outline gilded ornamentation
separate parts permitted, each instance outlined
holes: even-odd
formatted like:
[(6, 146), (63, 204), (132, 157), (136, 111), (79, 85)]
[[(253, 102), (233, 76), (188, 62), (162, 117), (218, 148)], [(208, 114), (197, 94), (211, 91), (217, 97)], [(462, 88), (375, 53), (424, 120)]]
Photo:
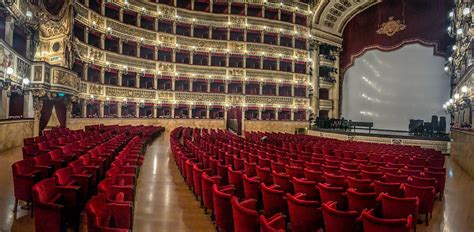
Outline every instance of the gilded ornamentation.
[(172, 72), (174, 71), (174, 67), (173, 64), (165, 63), (159, 63), (158, 66), (158, 71), (167, 72)]
[(232, 76), (243, 76), (244, 74), (244, 70), (240, 69), (231, 69), (230, 71), (229, 69), (229, 74)]
[(11, 67), (13, 64), (13, 55), (10, 51), (6, 50), (4, 46), (0, 44), (0, 64), (5, 70), (7, 67)]
[(41, 81), (42, 79), (42, 66), (34, 66), (34, 79), (32, 80), (37, 81)]
[(306, 106), (308, 105), (309, 101), (308, 99), (299, 98), (295, 98), (297, 99), (294, 99), (294, 103), (295, 105)]
[(63, 70), (54, 69), (53, 74), (53, 83), (56, 84), (57, 84), (70, 87), (74, 89), (78, 89), (79, 87), (79, 83), (80, 81), (78, 77), (68, 72), (63, 71)]
[(245, 99), (246, 103), (251, 104), (272, 104), (287, 105), (291, 105), (293, 102), (292, 98), (279, 97), (275, 97), (257, 96), (246, 96)]
[(157, 95), (158, 99), (163, 100), (172, 100), (174, 99), (173, 94), (172, 92), (158, 92)]
[(22, 59), (21, 60), (18, 56), (17, 59), (17, 75), (21, 77), (28, 77), (29, 79), (31, 70), (31, 65)]
[(161, 13), (161, 14), (166, 15), (173, 15), (175, 11), (174, 8), (168, 7), (166, 7), (161, 5), (160, 4), (159, 9)]
[(89, 94), (102, 95), (103, 93), (104, 86), (103, 88), (103, 86), (91, 84), (89, 87)]
[(91, 13), (90, 19), (93, 23), (95, 21), (97, 26), (103, 27), (105, 26), (105, 22), (104, 18), (97, 14), (93, 13)]
[(392, 16), (390, 17), (389, 17), (388, 21), (381, 24), (376, 32), (381, 35), (383, 34), (390, 37), (397, 33), (398, 32), (405, 30), (407, 26), (400, 20), (394, 20), (394, 17)]
[(233, 24), (240, 25), (244, 25), (245, 23), (245, 18), (243, 17), (230, 17), (230, 22)]
[(105, 87), (105, 92), (107, 96), (120, 97), (134, 98), (147, 99), (154, 99), (155, 97), (155, 91), (138, 90), (110, 87)]
[(139, 38), (142, 37), (145, 39), (151, 40), (155, 40), (157, 38), (156, 37), (155, 33), (145, 31), (145, 30), (140, 29), (125, 25), (111, 20), (107, 20), (107, 26), (112, 28), (113, 31), (116, 31), (121, 33), (125, 35), (131, 35), (131, 37)]
[(80, 87), (79, 91), (82, 93), (86, 93), (87, 91), (87, 84), (85, 83), (80, 83)]
[(175, 37), (174, 36), (170, 36), (162, 34), (159, 34), (158, 36), (158, 40), (161, 42), (170, 44), (174, 44), (175, 40)]
[(203, 102), (225, 102), (225, 95), (213, 95), (207, 94), (189, 93), (176, 93), (175, 96), (175, 100), (178, 101), (184, 101)]
[(44, 82), (49, 83), (51, 82), (51, 69), (49, 67), (45, 67), (44, 78)]
[(229, 44), (229, 48), (231, 51), (235, 51), (242, 52), (240, 51), (245, 50), (245, 44), (241, 43), (238, 43), (232, 42), (230, 43)]
[(243, 96), (233, 95), (228, 95), (226, 101), (226, 103), (233, 105), (238, 105), (244, 103), (244, 99), (245, 100)]

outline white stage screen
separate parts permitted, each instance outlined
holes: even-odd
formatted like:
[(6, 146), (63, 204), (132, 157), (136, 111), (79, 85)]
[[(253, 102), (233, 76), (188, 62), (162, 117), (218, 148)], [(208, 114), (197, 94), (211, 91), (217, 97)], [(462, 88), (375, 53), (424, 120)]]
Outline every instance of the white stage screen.
[[(426, 121), (431, 121), (431, 115), (446, 116), (442, 106), (449, 98), (450, 90), (450, 77), (444, 72), (445, 58), (433, 55), (433, 48), (415, 44), (411, 44), (390, 52), (385, 52), (377, 50), (371, 50), (356, 59), (354, 65), (345, 72), (343, 88), (342, 117), (355, 121), (374, 122), (374, 128), (408, 131), (409, 119), (422, 119)], [(449, 129), (449, 117), (447, 117), (447, 126)]]

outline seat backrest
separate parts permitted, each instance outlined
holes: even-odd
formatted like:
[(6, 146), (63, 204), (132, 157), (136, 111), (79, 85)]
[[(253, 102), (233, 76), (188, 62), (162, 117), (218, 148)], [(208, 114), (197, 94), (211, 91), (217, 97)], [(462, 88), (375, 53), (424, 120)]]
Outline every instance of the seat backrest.
[(325, 230), (327, 232), (353, 232), (358, 226), (357, 219), (359, 215), (356, 211), (341, 211), (336, 208), (337, 203), (330, 201), (322, 204), (322, 212), (324, 220)]
[(348, 184), (348, 187), (351, 188), (355, 189), (359, 192), (372, 192), (372, 181), (368, 179), (357, 179), (353, 177), (348, 176), (347, 178), (346, 176), (346, 180)]
[(249, 199), (239, 202), (237, 197), (233, 196), (231, 200), (233, 216), (234, 224), (234, 231), (258, 231), (259, 227), (258, 217), (258, 213), (256, 210), (256, 199)]
[(411, 214), (415, 219), (418, 214), (418, 208), (419, 202), (418, 197), (410, 197), (402, 198), (394, 197), (384, 193), (381, 193), (378, 199), (382, 204), (382, 214), (384, 218), (391, 219), (407, 218)]
[(364, 193), (358, 192), (354, 189), (347, 189), (347, 194), (349, 210), (358, 211), (356, 212), (360, 213), (365, 209), (375, 209), (377, 205), (377, 200), (376, 202), (377, 195), (375, 192), (369, 193)]
[(291, 223), (292, 231), (316, 231), (317, 229), (322, 227), (322, 221), (323, 221), (321, 212), (318, 209), (319, 205), (319, 201), (309, 200), (305, 199), (305, 195), (300, 193), (294, 195), (287, 193), (286, 194), (288, 205), (288, 209), (290, 217)]
[(434, 202), (435, 192), (435, 188), (433, 187), (424, 187), (416, 186), (408, 184), (404, 184), (402, 188), (403, 188), (405, 198), (406, 197), (418, 197), (419, 201), (419, 212), (420, 214), (431, 213), (433, 208)]
[(389, 195), (397, 197), (401, 197), (403, 194), (401, 193), (403, 193), (401, 189), (401, 183), (390, 183), (378, 181), (374, 180), (376, 181), (373, 181), (374, 191), (378, 194), (382, 193), (386, 193)]
[(35, 163), (35, 165), (46, 166), (50, 165), (51, 158), (49, 154), (44, 154), (40, 155), (33, 157), (33, 159)]
[(346, 204), (345, 205), (346, 201), (344, 196), (345, 190), (341, 187), (332, 187), (327, 184), (320, 183), (319, 182), (317, 187), (319, 190), (321, 201), (321, 203), (326, 203), (324, 202), (332, 201), (337, 203), (339, 207), (343, 208)]
[(54, 202), (50, 202), (51, 198), (53, 198), (56, 194), (55, 183), (55, 179), (53, 178), (48, 178), (43, 180), (42, 180), (37, 183), (33, 186), (33, 198), (35, 202), (35, 204), (49, 204)]
[(373, 210), (372, 210), (362, 212), (362, 218), (363, 222), (364, 232), (378, 232), (382, 231), (397, 232), (409, 232), (411, 227), (412, 221), (412, 216), (407, 217), (407, 219), (388, 219), (376, 218), (373, 214)]
[(212, 188), (213, 194), (213, 203), (214, 207), (215, 221), (217, 228), (221, 229), (222, 230), (230, 231), (233, 229), (232, 210), (231, 200), (232, 194), (220, 191), (220, 189), (215, 183)]
[(264, 215), (260, 215), (259, 219), (260, 225), (260, 232), (284, 232), (286, 228), (286, 224), (284, 215), (281, 213), (279, 213), (274, 215), (268, 219), (266, 219)]
[(67, 185), (71, 180), (71, 169), (70, 167), (67, 167), (59, 169), (54, 173), (55, 180), (57, 185), (62, 186)]
[(265, 183), (261, 183), (261, 187), (262, 195), (264, 210), (264, 214), (268, 217), (275, 214), (279, 212), (287, 212), (287, 203), (285, 199), (284, 198), (284, 191), (279, 188), (279, 186), (275, 185), (266, 186)]
[(34, 161), (31, 159), (25, 159), (15, 162), (12, 166), (13, 176), (20, 175), (22, 175), (30, 173), (33, 169)]

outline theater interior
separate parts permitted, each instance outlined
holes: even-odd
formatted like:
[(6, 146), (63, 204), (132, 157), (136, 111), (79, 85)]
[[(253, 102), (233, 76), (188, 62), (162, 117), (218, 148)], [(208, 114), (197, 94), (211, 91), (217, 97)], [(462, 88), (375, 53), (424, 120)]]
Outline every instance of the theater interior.
[(474, 231), (474, 38), (474, 9), (472, 0), (0, 0), (0, 218), (0, 231), (73, 232), (181, 231), (277, 232), (469, 232)]

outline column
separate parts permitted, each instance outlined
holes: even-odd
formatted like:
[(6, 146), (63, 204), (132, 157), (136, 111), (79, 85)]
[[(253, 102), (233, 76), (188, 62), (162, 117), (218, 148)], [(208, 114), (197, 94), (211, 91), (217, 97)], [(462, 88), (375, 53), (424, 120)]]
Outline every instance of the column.
[[(209, 26), (209, 38), (212, 39), (212, 33), (213, 29), (212, 31), (212, 26)], [(212, 2), (211, 0), (211, 4), (212, 6)], [(211, 12), (212, 12), (212, 11), (211, 10)]]
[(33, 60), (34, 54), (31, 52), (33, 52), (32, 45), (32, 35), (29, 33), (27, 33), (26, 48), (26, 58), (31, 59), (29, 60)]
[(140, 107), (138, 101), (135, 105), (135, 117), (138, 118), (140, 117)]
[(176, 49), (172, 49), (172, 62), (175, 63), (176, 61), (176, 54), (177, 50)]
[(263, 93), (263, 83), (261, 82), (259, 82), (259, 95), (262, 95)]
[(136, 75), (136, 82), (135, 85), (136, 83), (135, 87), (137, 88), (140, 88), (140, 75), (138, 72)]
[(276, 84), (276, 96), (279, 96), (279, 89), (280, 85), (278, 84)]
[(308, 121), (309, 120), (310, 112), (312, 111), (308, 110), (306, 112), (306, 116), (305, 120)]
[(117, 117), (120, 117), (118, 118), (122, 117), (122, 102), (118, 102), (117, 105)]
[(246, 94), (246, 82), (244, 82), (246, 81), (242, 82), (242, 94)]
[(87, 45), (88, 44), (89, 36), (88, 38), (89, 32), (89, 28), (87, 27), (85, 27), (84, 32), (84, 41)]
[(194, 51), (191, 51), (190, 54), (190, 64), (194, 64), (194, 58), (193, 60)]
[(228, 85), (229, 85), (228, 81), (226, 81), (224, 82), (225, 86), (225, 93), (228, 93)]
[(153, 89), (156, 89), (154, 90), (158, 89), (158, 76), (154, 76), (153, 83)]
[(295, 60), (293, 60), (292, 63), (291, 72), (293, 72), (294, 74), (295, 70)]
[(122, 71), (119, 70), (117, 74), (117, 84), (118, 86), (122, 86)]
[(100, 104), (99, 113), (99, 117), (102, 118), (104, 117), (104, 102), (101, 102)]
[(103, 51), (105, 48), (105, 35), (103, 34), (101, 34), (100, 39), (100, 47)]
[(24, 100), (23, 113), (23, 117), (26, 118), (33, 118), (34, 116), (33, 100), (33, 96), (31, 93), (27, 95), (24, 95)]
[(319, 107), (317, 99), (319, 99), (319, 70), (317, 65), (315, 64), (319, 64), (319, 44), (316, 40), (312, 39), (311, 38), (310, 45), (310, 56), (313, 62), (311, 63), (313, 70), (312, 74), (310, 77), (310, 82), (313, 87), (313, 93), (311, 98), (310, 99), (310, 106), (311, 106), (313, 110), (315, 115), (319, 115)]
[[(340, 115), (339, 110), (339, 100), (340, 102), (339, 96), (340, 76), (340, 72), (337, 72), (339, 73), (335, 75), (336, 81), (336, 82), (333, 86), (332, 96), (333, 104), (333, 113), (332, 117), (337, 118), (339, 118)], [(336, 56), (336, 60), (334, 63), (338, 71), (339, 69), (340, 56), (339, 52), (334, 52), (335, 58)]]
[(290, 114), (290, 120), (293, 121), (294, 121), (294, 116), (295, 112), (294, 109), (291, 109)]
[(229, 67), (229, 63), (230, 55), (228, 52), (226, 55), (226, 64), (225, 62), (226, 67)]
[(279, 109), (276, 109), (275, 112), (275, 120), (278, 120), (279, 119), (278, 114), (279, 116)]
[(208, 80), (207, 83), (207, 92), (211, 92), (211, 80)]
[(154, 23), (154, 30), (157, 31), (158, 31), (159, 26), (159, 22), (158, 18), (155, 18)]
[(87, 105), (86, 100), (82, 100), (81, 103), (82, 101), (81, 105), (82, 107), (81, 114), (82, 112), (82, 117), (85, 118), (87, 117)]
[(258, 120), (262, 120), (262, 110), (260, 107), (258, 110)]
[(8, 119), (9, 115), (9, 103), (8, 90), (0, 90), (0, 110), (0, 119)]
[(101, 15), (105, 15), (105, 1), (102, 1), (101, 4)]
[(189, 91), (192, 92), (193, 90), (193, 79), (190, 79), (189, 82)]
[(106, 83), (105, 82), (105, 70), (102, 66), (100, 69), (99, 83), (102, 84)]
[[(291, 96), (294, 97), (295, 95), (295, 86), (293, 83), (291, 86)], [(305, 91), (308, 92), (310, 91)]]
[(192, 119), (193, 118), (192, 111), (192, 105), (189, 105), (188, 108), (188, 118)]
[(136, 57), (140, 57), (141, 51), (141, 43), (139, 42), (137, 42), (136, 49), (137, 53), (136, 51)]
[(5, 41), (11, 46), (13, 46), (13, 42), (14, 28), (15, 27), (14, 24), (15, 20), (11, 15), (7, 15), (6, 17), (5, 26)]
[(123, 8), (120, 8), (119, 11), (119, 21), (122, 22), (123, 22)]
[(190, 35), (192, 37), (194, 37), (194, 24), (195, 23), (191, 24), (191, 28)]
[(173, 34), (176, 34), (176, 22), (173, 22), (173, 26), (172, 30)]
[(154, 54), (153, 58), (154, 60), (158, 60), (158, 48), (156, 47), (154, 47)]
[(88, 68), (89, 64), (85, 63), (84, 62), (83, 69), (83, 80), (87, 80), (86, 81), (89, 79), (88, 76)]
[(174, 82), (176, 82), (176, 78), (174, 77), (172, 77), (172, 81), (171, 86), (172, 91), (175, 91), (175, 87), (176, 83)]
[(137, 27), (141, 27), (141, 14), (137, 14)]
[(206, 109), (206, 119), (210, 119), (210, 106), (207, 106)]
[(118, 53), (121, 54), (123, 53), (123, 42), (121, 38), (119, 38), (118, 41)]
[(171, 108), (171, 118), (175, 118), (175, 106), (174, 104)]
[(153, 104), (153, 112), (152, 110), (153, 114), (152, 117), (155, 118), (157, 118), (157, 112), (158, 112), (157, 108), (157, 104)]

